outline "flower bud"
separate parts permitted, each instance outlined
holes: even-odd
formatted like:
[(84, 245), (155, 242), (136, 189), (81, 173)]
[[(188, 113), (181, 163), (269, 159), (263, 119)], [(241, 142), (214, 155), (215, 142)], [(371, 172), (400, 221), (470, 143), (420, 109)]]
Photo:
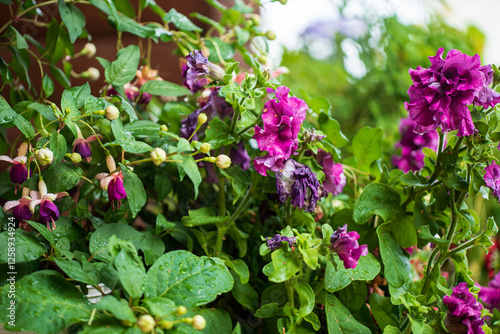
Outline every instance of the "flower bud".
[(81, 162), (82, 160), (82, 156), (78, 153), (75, 152), (70, 155), (70, 160), (74, 163), (76, 164)]
[(96, 52), (96, 46), (92, 43), (86, 43), (84, 47), (80, 53), (83, 55), (85, 55), (89, 58), (93, 58), (95, 56)]
[(205, 161), (207, 161), (212, 163), (216, 163), (217, 159), (216, 157), (206, 157), (202, 160)]
[(200, 126), (207, 122), (207, 115), (204, 113), (200, 113), (197, 118), (197, 125)]
[(284, 5), (286, 4), (288, 0), (280, 0), (280, 2), (283, 6)]
[(196, 315), (193, 317), (193, 321), (192, 324), (193, 328), (197, 330), (201, 330), (205, 328), (206, 326), (206, 321), (204, 317), (200, 315)]
[(228, 168), (231, 164), (231, 160), (227, 155), (221, 154), (216, 159), (216, 164), (219, 168), (224, 169)]
[(172, 329), (174, 327), (174, 323), (171, 321), (165, 320), (158, 322), (158, 326), (161, 328), (168, 330)]
[(91, 81), (95, 81), (99, 79), (100, 77), (100, 72), (97, 68), (93, 67), (89, 67), (88, 69), (80, 74), (80, 77), (83, 78), (89, 79)]
[(106, 162), (109, 172), (111, 173), (116, 170), (116, 164), (114, 159), (111, 155), (107, 155), (106, 158)]
[(25, 156), (27, 152), (29, 144), (28, 142), (22, 142), (18, 150), (18, 157), (23, 156)]
[(39, 191), (42, 197), (46, 195), (47, 193), (47, 188), (45, 182), (42, 180), (40, 180), (38, 184)]
[(120, 113), (117, 107), (113, 105), (109, 105), (105, 110), (105, 115), (107, 119), (111, 121), (117, 119), (120, 115)]
[(271, 39), (271, 41), (276, 39), (276, 35), (274, 31), (270, 30), (269, 30), (267, 31), (266, 31), (265, 35), (270, 41)]
[(142, 332), (145, 333), (150, 333), (154, 328), (156, 324), (155, 319), (151, 316), (152, 315), (147, 314), (143, 315), (138, 318), (137, 325)]
[(177, 315), (182, 316), (187, 313), (188, 310), (187, 309), (185, 306), (179, 306), (176, 311)]
[(54, 158), (53, 156), (53, 152), (49, 149), (45, 148), (39, 149), (41, 150), (36, 151), (35, 156), (36, 158), (43, 167), (52, 163)]
[(202, 143), (199, 150), (200, 150), (200, 152), (205, 154), (209, 152), (211, 149), (211, 144), (209, 143)]
[(166, 152), (161, 148), (158, 147), (151, 151), (150, 156), (152, 160), (153, 163), (158, 166), (166, 160)]
[(168, 132), (168, 127), (164, 124), (160, 126), (160, 130), (164, 132)]

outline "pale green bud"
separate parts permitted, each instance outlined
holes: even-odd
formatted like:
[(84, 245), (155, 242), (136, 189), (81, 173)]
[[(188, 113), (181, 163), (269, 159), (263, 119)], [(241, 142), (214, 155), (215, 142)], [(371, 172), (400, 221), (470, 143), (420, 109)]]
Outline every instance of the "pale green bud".
[(120, 115), (118, 108), (113, 105), (109, 105), (105, 110), (105, 115), (107, 119), (111, 121), (117, 119)]
[(54, 158), (53, 156), (53, 152), (49, 149), (45, 148), (39, 149), (41, 150), (36, 151), (35, 156), (36, 158), (43, 167), (52, 163)]
[(197, 122), (198, 126), (200, 126), (207, 122), (207, 118), (208, 119), (206, 114), (204, 113), (200, 113), (197, 118)]
[(151, 315), (147, 314), (140, 316), (137, 322), (137, 325), (142, 332), (145, 333), (150, 333), (154, 328), (156, 324), (155, 320)]
[(85, 55), (89, 58), (91, 58), (95, 56), (96, 52), (96, 46), (92, 43), (86, 43), (84, 47), (80, 53), (83, 55)]
[(174, 327), (174, 323), (171, 321), (165, 320), (158, 322), (158, 326), (161, 328), (169, 330), (173, 328)]
[(200, 152), (205, 154), (209, 152), (211, 149), (211, 144), (209, 143), (202, 143), (200, 147)]
[(271, 41), (276, 39), (276, 35), (274, 31), (270, 30), (269, 30), (267, 31), (266, 31), (265, 35), (270, 41), (271, 39)]
[(193, 320), (192, 325), (194, 329), (199, 330), (203, 330), (206, 326), (206, 321), (204, 317), (200, 315), (195, 315), (193, 318)]
[(100, 77), (100, 72), (97, 68), (93, 67), (89, 67), (88, 69), (80, 74), (80, 77), (83, 78), (89, 79), (91, 81), (95, 81), (99, 79)]
[(160, 130), (164, 132), (168, 132), (168, 128), (164, 123), (162, 126), (161, 124)]
[(80, 154), (75, 152), (76, 153), (72, 153), (70, 157), (71, 161), (76, 164), (81, 162), (82, 160), (82, 158)]
[(231, 164), (231, 160), (227, 155), (221, 154), (216, 159), (216, 164), (219, 168), (224, 169), (228, 168)]
[(188, 309), (184, 306), (179, 306), (176, 311), (176, 313), (180, 316), (182, 316), (187, 313)]
[(158, 166), (166, 160), (166, 152), (161, 148), (158, 147), (151, 151), (150, 156), (152, 160), (153, 163)]

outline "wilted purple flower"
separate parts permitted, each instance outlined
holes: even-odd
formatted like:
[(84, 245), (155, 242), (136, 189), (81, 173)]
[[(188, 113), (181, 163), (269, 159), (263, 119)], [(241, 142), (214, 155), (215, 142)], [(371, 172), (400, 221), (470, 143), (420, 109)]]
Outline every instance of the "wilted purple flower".
[(204, 56), (200, 50), (195, 50), (186, 56), (187, 64), (182, 66), (182, 76), (185, 86), (190, 89), (193, 93), (199, 90), (201, 85), (196, 85), (197, 81), (203, 78), (206, 78), (217, 81), (222, 81), (225, 74), (225, 71), (217, 65), (210, 62), (207, 57)]
[(492, 280), (488, 283), (488, 287), (481, 287), (480, 291), (479, 291), (478, 295), (484, 303), (489, 304), (491, 308), (495, 308), (500, 310), (500, 272), (498, 272)]
[(257, 172), (264, 176), (266, 176), (266, 172), (268, 169), (274, 172), (278, 172), (280, 170), (284, 167), (284, 161), (286, 160), (284, 157), (280, 156), (271, 156), (269, 153), (264, 156), (260, 157), (256, 157), (253, 161), (255, 169)]
[(323, 150), (318, 150), (318, 154), (316, 156), (316, 161), (323, 167), (323, 171), (325, 175), (325, 179), (322, 184), (323, 188), (334, 196), (341, 194), (346, 184), (346, 177), (343, 171), (343, 167), (341, 163), (337, 163), (335, 164), (331, 155), (331, 154)]
[(251, 159), (248, 154), (248, 153), (245, 148), (244, 143), (243, 141), (240, 141), (236, 148), (232, 147), (229, 153), (229, 157), (231, 158), (232, 163), (237, 164), (244, 170), (246, 170), (250, 167), (250, 163)]
[(321, 135), (316, 133), (315, 129), (314, 128), (311, 130), (308, 129), (303, 132), (303, 141), (306, 143), (312, 143), (317, 142), (322, 140), (327, 136), (325, 135)]
[(288, 242), (290, 247), (293, 247), (293, 245), (296, 241), (296, 237), (291, 237), (281, 236), (280, 234), (276, 234), (273, 238), (268, 237), (266, 240), (267, 247), (272, 251), (276, 250), (276, 249), (280, 248), (282, 242)]
[(403, 118), (400, 122), (399, 130), (401, 135), (400, 141), (396, 144), (396, 148), (401, 148), (401, 156), (393, 156), (392, 161), (395, 166), (406, 173), (411, 170), (413, 171), (417, 171), (423, 168), (424, 164), (424, 156), (422, 149), (426, 147), (437, 150), (439, 138), (437, 131), (431, 130), (423, 134), (419, 134), (414, 131), (416, 124), (409, 118)]
[(492, 78), (490, 65), (481, 66), (479, 55), (469, 56), (454, 49), (449, 51), (445, 59), (441, 59), (445, 49), (440, 48), (435, 57), (429, 57), (432, 65), (428, 68), (423, 68), (419, 66), (414, 70), (408, 70), (413, 82), (408, 91), (410, 102), (404, 104), (409, 113), (411, 118), (417, 125), (414, 131), (422, 133), (441, 127), (444, 132), (458, 130), (457, 136), (465, 136), (476, 132), (467, 104), (473, 103), (492, 106), (500, 102), (500, 96), (485, 86), (491, 83)]
[(356, 268), (359, 258), (368, 254), (368, 249), (367, 245), (359, 245), (357, 240), (360, 238), (359, 234), (355, 231), (347, 232), (347, 223), (343, 227), (339, 227), (333, 234), (331, 237), (330, 242), (331, 243), (330, 248), (331, 251), (337, 253), (339, 257), (343, 262), (346, 269)]
[(474, 296), (469, 290), (466, 282), (459, 283), (454, 289), (451, 296), (444, 296), (443, 301), (447, 306), (449, 310), (444, 321), (445, 327), (452, 333), (483, 334), (486, 332), (481, 328), (484, 324), (484, 321), (481, 316), (481, 311), (483, 308), (482, 304), (478, 302)]
[(486, 172), (484, 176), (484, 180), (487, 186), (492, 189), (493, 193), (494, 196), (500, 199), (500, 166), (495, 163), (497, 162), (493, 161), (490, 165), (485, 168)]
[(14, 218), (19, 222), (28, 220), (32, 217), (32, 213), (29, 206), (32, 200), (30, 196), (23, 196), (21, 199), (13, 201), (9, 201), (5, 203), (4, 208), (4, 212), (12, 211)]
[(297, 162), (292, 159), (290, 159), (285, 162), (283, 169), (276, 173), (277, 190), (279, 199), (282, 203), (285, 202), (288, 197), (291, 197), (291, 204), (300, 208), (304, 208), (306, 212), (314, 212), (316, 207), (316, 203), (325, 193), (316, 177), (316, 174), (312, 172), (310, 168)]

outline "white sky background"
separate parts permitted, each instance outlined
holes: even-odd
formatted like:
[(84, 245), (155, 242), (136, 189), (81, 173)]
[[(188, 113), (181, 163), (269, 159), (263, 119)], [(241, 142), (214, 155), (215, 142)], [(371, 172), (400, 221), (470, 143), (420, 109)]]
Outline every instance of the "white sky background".
[[(472, 24), (476, 26), (485, 34), (486, 40), (484, 52), (481, 56), (482, 64), (495, 64), (500, 65), (500, 21), (498, 17), (500, 10), (500, 0), (447, 0), (443, 7), (443, 1), (435, 0), (346, 0), (349, 6), (344, 14), (349, 17), (356, 17), (361, 13), (366, 16), (373, 15), (388, 16), (395, 12), (403, 23), (424, 24), (433, 8), (440, 8), (449, 25), (462, 29), (468, 24)], [(341, 0), (288, 0), (287, 5), (282, 5), (278, 2), (266, 4), (261, 13), (263, 28), (273, 30), (278, 38), (270, 43), (273, 66), (277, 66), (281, 55), (281, 44), (290, 49), (298, 49), (301, 45), (301, 40), (299, 36), (311, 23), (339, 18), (339, 14), (336, 5)]]

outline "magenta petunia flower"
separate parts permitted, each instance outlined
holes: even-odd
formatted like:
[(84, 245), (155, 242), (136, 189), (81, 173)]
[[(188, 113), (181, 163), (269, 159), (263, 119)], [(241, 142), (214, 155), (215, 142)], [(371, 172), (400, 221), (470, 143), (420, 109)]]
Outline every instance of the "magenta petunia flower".
[(266, 244), (268, 248), (272, 251), (276, 250), (277, 249), (281, 247), (282, 242), (288, 242), (289, 246), (292, 248), (296, 241), (296, 237), (291, 237), (281, 236), (280, 234), (276, 234), (273, 238), (270, 238), (270, 237), (266, 239)]
[(291, 198), (291, 204), (297, 207), (306, 209), (304, 210), (311, 213), (315, 211), (317, 201), (326, 194), (316, 177), (316, 174), (312, 172), (310, 168), (297, 162), (292, 159), (290, 159), (285, 162), (284, 168), (276, 173), (277, 192), (279, 199), (283, 204), (290, 196)]
[(356, 267), (358, 263), (359, 257), (368, 255), (368, 249), (367, 245), (359, 245), (357, 240), (360, 238), (359, 234), (355, 231), (347, 232), (347, 223), (343, 227), (339, 227), (333, 234), (331, 237), (330, 242), (331, 243), (330, 248), (331, 251), (337, 253), (339, 257), (343, 262), (346, 269), (351, 269)]
[(428, 147), (436, 151), (437, 149), (439, 138), (437, 131), (431, 130), (423, 134), (419, 134), (414, 131), (416, 124), (409, 118), (403, 118), (400, 122), (399, 130), (401, 135), (400, 141), (396, 144), (396, 148), (401, 148), (401, 156), (392, 156), (392, 161), (395, 166), (406, 173), (411, 170), (413, 171), (417, 171), (423, 168), (424, 164), (424, 158), (425, 156), (422, 151), (423, 147)]
[(333, 159), (330, 153), (323, 150), (318, 150), (318, 154), (316, 156), (316, 161), (323, 167), (323, 171), (325, 175), (325, 179), (322, 184), (323, 188), (334, 196), (341, 194), (346, 184), (346, 177), (344, 173), (342, 163), (334, 163)]
[(493, 193), (494, 196), (500, 199), (500, 166), (495, 163), (497, 162), (493, 161), (490, 165), (485, 168), (486, 172), (484, 176), (484, 180), (487, 186), (492, 189)]
[(444, 132), (458, 130), (457, 136), (464, 136), (472, 134), (476, 131), (467, 105), (473, 103), (485, 106), (493, 106), (500, 102), (500, 96), (486, 86), (492, 82), (491, 65), (481, 66), (479, 55), (469, 56), (453, 49), (449, 51), (445, 59), (441, 58), (445, 49), (440, 48), (435, 57), (429, 57), (432, 65), (428, 68), (423, 68), (419, 66), (415, 69), (408, 70), (413, 82), (408, 91), (410, 101), (404, 104), (412, 120), (417, 124), (415, 132), (422, 133), (441, 127)]
[(203, 88), (208, 82), (207, 78), (213, 80), (222, 81), (225, 74), (225, 71), (217, 65), (212, 63), (199, 50), (195, 50), (186, 56), (187, 64), (182, 67), (182, 76), (184, 85), (194, 93)]
[(500, 272), (498, 272), (492, 280), (488, 283), (488, 287), (481, 287), (480, 291), (479, 291), (478, 295), (484, 303), (489, 304), (491, 308), (495, 308), (500, 310)]
[(453, 289), (452, 296), (443, 296), (443, 303), (446, 304), (449, 310), (444, 321), (445, 327), (452, 333), (483, 334), (486, 332), (481, 328), (484, 324), (484, 321), (481, 316), (482, 304), (478, 302), (474, 296), (469, 290), (466, 282), (461, 282)]

